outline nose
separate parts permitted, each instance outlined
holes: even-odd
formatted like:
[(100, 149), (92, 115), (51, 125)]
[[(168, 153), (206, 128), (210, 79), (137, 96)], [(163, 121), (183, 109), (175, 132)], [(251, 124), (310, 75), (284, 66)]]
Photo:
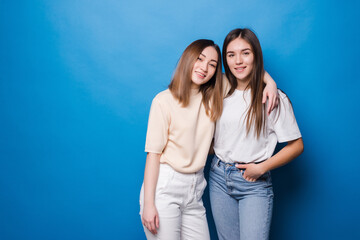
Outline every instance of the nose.
[(201, 69), (205, 72), (209, 71), (208, 70), (208, 63), (205, 61), (203, 61), (201, 65)]
[(241, 64), (243, 61), (241, 55), (242, 54), (237, 54), (236, 56), (235, 63), (237, 64)]

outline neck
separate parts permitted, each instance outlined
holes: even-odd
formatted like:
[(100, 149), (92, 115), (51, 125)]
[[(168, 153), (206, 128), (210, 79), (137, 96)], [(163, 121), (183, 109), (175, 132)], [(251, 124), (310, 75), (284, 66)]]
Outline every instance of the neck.
[(194, 89), (199, 89), (200, 87), (200, 86), (193, 83), (192, 82), (191, 87), (192, 91)]
[(237, 79), (237, 88), (235, 89), (239, 90), (243, 90), (241, 91), (245, 90), (248, 85), (249, 81), (249, 79)]
[(190, 90), (190, 95), (192, 96), (193, 95), (197, 95), (198, 92), (199, 94), (199, 87), (197, 88), (193, 88), (193, 86)]

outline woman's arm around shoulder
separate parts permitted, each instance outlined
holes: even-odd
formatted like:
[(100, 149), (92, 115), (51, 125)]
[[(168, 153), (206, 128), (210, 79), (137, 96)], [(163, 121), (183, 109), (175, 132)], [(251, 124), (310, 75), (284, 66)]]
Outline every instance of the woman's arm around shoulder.
[(268, 106), (266, 111), (268, 115), (270, 114), (273, 109), (277, 107), (279, 103), (279, 99), (277, 86), (275, 82), (271, 76), (265, 71), (264, 78), (264, 82), (266, 85), (263, 92), (263, 97), (262, 101), (265, 105), (267, 98), (269, 99)]

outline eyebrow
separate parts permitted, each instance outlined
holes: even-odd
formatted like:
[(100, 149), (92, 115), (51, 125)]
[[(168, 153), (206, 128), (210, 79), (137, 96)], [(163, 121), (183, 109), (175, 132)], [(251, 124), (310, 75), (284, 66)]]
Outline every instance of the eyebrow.
[[(213, 59), (209, 60), (211, 61), (215, 61), (213, 62), (217, 63), (217, 61)], [(203, 56), (206, 57), (206, 55), (202, 53), (199, 54)]]
[[(241, 52), (249, 50), (251, 51), (251, 49), (249, 48), (244, 48), (246, 49), (242, 49)], [(226, 53), (228, 54), (229, 53), (234, 53), (234, 51), (227, 51)]]

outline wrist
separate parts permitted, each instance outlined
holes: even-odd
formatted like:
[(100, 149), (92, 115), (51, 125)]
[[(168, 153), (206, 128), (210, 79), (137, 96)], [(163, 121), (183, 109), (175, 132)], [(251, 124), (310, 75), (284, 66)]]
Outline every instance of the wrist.
[(144, 206), (151, 206), (155, 205), (154, 202), (155, 201), (148, 200), (150, 201), (146, 201), (145, 199), (144, 204)]
[(267, 86), (271, 86), (272, 87), (277, 88), (277, 86), (275, 82), (276, 81), (270, 80), (268, 80), (266, 84)]
[(258, 165), (260, 165), (261, 173), (264, 174), (269, 171), (270, 171), (269, 167), (267, 166), (266, 161), (263, 162)]

